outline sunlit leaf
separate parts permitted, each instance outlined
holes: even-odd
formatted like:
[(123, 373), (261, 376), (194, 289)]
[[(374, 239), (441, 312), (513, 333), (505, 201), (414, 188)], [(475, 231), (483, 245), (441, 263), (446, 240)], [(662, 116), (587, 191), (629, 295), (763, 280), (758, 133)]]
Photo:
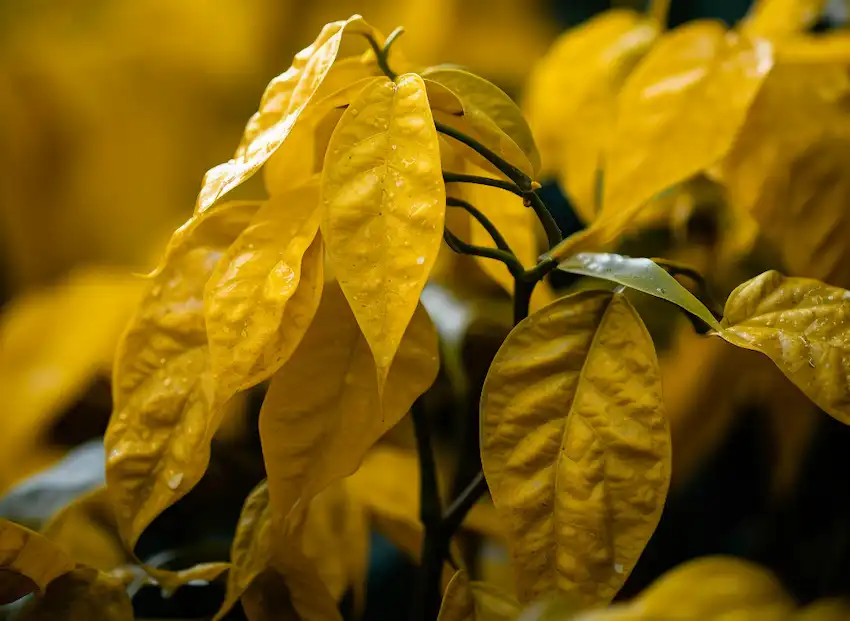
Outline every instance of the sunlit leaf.
[(653, 345), (644, 325), (624, 295), (601, 291), (589, 291), (562, 298), (528, 317), (511, 332), (490, 367), (481, 398), (482, 436), (482, 463), (496, 509), (503, 519), (522, 601), (557, 592), (587, 607), (607, 603), (616, 593), (630, 573), (660, 519), (670, 477), (670, 446), (668, 425), (663, 412), (659, 371)]
[[(508, 95), (487, 80), (461, 69), (443, 66), (423, 70), (422, 75), (427, 78), (443, 85), (456, 94), (461, 101), (466, 119), (476, 131), (487, 139), (486, 146), (499, 145), (494, 151), (505, 158), (508, 162), (521, 169), (534, 179), (540, 167), (540, 157), (529, 127), (519, 108)], [(518, 147), (521, 151), (525, 160), (515, 157), (514, 150)]]
[(203, 293), (206, 282), (223, 253), (250, 221), (258, 206), (252, 203), (232, 203), (194, 217), (175, 233), (166, 255), (124, 336), (117, 353), (113, 379), (114, 409), (104, 440), (107, 455), (106, 480), (123, 540), (132, 549), (142, 531), (160, 512), (186, 494), (201, 478), (209, 462), (209, 444), (224, 410), (220, 407), (213, 410), (209, 353), (203, 309)]
[(731, 293), (727, 301), (719, 335), (732, 344), (763, 353), (771, 359), (793, 383), (819, 407), (840, 421), (850, 425), (850, 376), (848, 372), (850, 356), (850, 291), (827, 285), (811, 279), (786, 277), (775, 271), (768, 271), (742, 284)]
[(215, 389), (219, 401), (225, 401), (237, 391), (254, 385), (266, 379), (285, 363), (302, 338), (318, 306), (322, 288), (324, 259), (321, 240), (316, 238), (320, 220), (318, 187), (311, 184), (278, 196), (265, 203), (219, 261), (206, 286), (204, 293), (206, 320)]
[(40, 534), (14, 523), (0, 518), (0, 605), (12, 602), (36, 590), (44, 591), (53, 580), (74, 569), (75, 562), (63, 549)]
[(276, 519), (285, 520), (297, 503), (304, 504), (334, 481), (351, 474), (358, 468), (367, 450), (406, 413), (411, 405), (435, 380), (439, 364), (436, 333), (423, 307), (418, 307), (405, 333), (390, 371), (382, 402), (380, 397), (372, 354), (338, 285), (327, 283), (315, 318), (298, 348), (288, 362), (274, 375), (260, 414), (259, 426), (271, 497)]
[(321, 227), (329, 261), (373, 354), (377, 366), (379, 395), (403, 335), (417, 306), (419, 296), (438, 254), (442, 239), (445, 209), (445, 189), (440, 168), (439, 145), (422, 79), (413, 73), (399, 77), (396, 83), (386, 79), (366, 88), (347, 109), (331, 139), (326, 158), (322, 181), (323, 218)]
[(464, 570), (459, 570), (454, 574), (446, 588), (442, 604), (437, 621), (515, 621), (520, 611), (520, 606), (514, 599), (489, 584), (480, 582), (470, 582), (469, 577)]
[(827, 3), (826, 0), (757, 0), (751, 8), (748, 15), (739, 24), (740, 29), (749, 35), (760, 36), (777, 39), (804, 32), (816, 23)]
[(560, 263), (558, 269), (572, 273), (608, 280), (668, 301), (679, 306), (699, 318), (712, 328), (719, 329), (719, 323), (702, 303), (665, 270), (649, 259), (626, 257), (618, 254), (598, 253), (579, 253)]
[(259, 109), (246, 128), (246, 136), (234, 158), (209, 170), (206, 175), (196, 205), (196, 212), (203, 212), (215, 203), (218, 199), (254, 174), (269, 158), (288, 136), (299, 117), (319, 90), (335, 61), (344, 32), (373, 32), (360, 16), (356, 15), (347, 20), (328, 23), (313, 43), (296, 55), (290, 68), (270, 82), (262, 98)]
[(48, 587), (44, 595), (33, 599), (27, 603), (17, 618), (23, 621), (79, 621), (84, 619), (88, 621), (132, 621), (134, 617), (132, 604), (122, 581), (90, 568), (81, 568), (65, 574), (52, 582)]
[(598, 172), (603, 165), (603, 155), (609, 144), (616, 116), (616, 102), (619, 89), (633, 67), (648, 50), (658, 35), (658, 27), (653, 21), (633, 10), (613, 9), (599, 14), (579, 27), (567, 31), (555, 42), (545, 57), (534, 69), (524, 95), (523, 106), (541, 149), (544, 170), (559, 173), (560, 180), (582, 220), (590, 223), (595, 217), (597, 198)]
[(598, 220), (607, 240), (615, 238), (649, 199), (670, 187), (715, 164), (728, 152), (765, 77), (772, 66), (772, 48), (765, 40), (753, 40), (728, 30), (718, 22), (695, 21), (669, 32), (656, 43), (627, 79), (620, 93), (616, 123), (610, 149), (606, 156), (602, 211)]

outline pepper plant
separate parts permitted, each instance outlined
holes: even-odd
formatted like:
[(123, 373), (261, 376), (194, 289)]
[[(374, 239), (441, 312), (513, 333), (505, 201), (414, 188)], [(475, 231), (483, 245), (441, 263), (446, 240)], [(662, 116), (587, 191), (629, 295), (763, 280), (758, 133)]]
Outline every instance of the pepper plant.
[[(349, 586), (362, 593), (368, 531), (351, 484), (375, 443), (410, 412), (415, 427), (419, 462), (421, 542), (412, 546), (420, 564), (412, 619), (514, 618), (525, 604), (557, 596), (582, 610), (608, 604), (629, 576), (661, 517), (671, 474), (671, 447), (654, 344), (627, 293), (633, 289), (670, 302), (688, 315), (699, 332), (766, 355), (819, 407), (842, 422), (850, 421), (850, 291), (818, 281), (770, 270), (736, 287), (721, 312), (713, 308), (698, 274), (675, 263), (597, 252), (632, 225), (657, 193), (722, 160), (736, 136), (741, 117), (718, 114), (699, 149), (667, 134), (664, 112), (673, 96), (729, 93), (736, 111), (746, 110), (773, 67), (772, 39), (755, 34), (731, 34), (712, 24), (658, 35), (659, 57), (699, 30), (694, 53), (680, 53), (668, 67), (650, 52), (623, 87), (642, 94), (627, 113), (645, 119), (640, 135), (658, 140), (658, 153), (672, 154), (663, 168), (619, 133), (606, 160), (601, 209), (589, 229), (565, 238), (538, 192), (541, 161), (531, 131), (517, 105), (492, 83), (454, 66), (412, 66), (398, 50), (400, 29), (385, 38), (358, 15), (328, 25), (267, 88), (233, 158), (207, 172), (192, 217), (175, 232), (119, 345), (113, 376), (114, 410), (105, 439), (107, 493), (123, 544), (132, 552), (145, 528), (198, 484), (210, 460), (210, 444), (229, 401), (245, 390), (269, 382), (258, 421), (267, 478), (246, 498), (229, 562), (200, 565), (177, 573), (141, 566), (166, 587), (227, 572), (227, 596), (216, 618), (221, 620), (239, 600), (250, 620), (288, 616), (308, 620), (338, 619), (338, 602)], [(430, 427), (420, 399), (436, 380), (440, 362), (437, 333), (420, 298), (443, 248), (470, 258), (513, 296), (513, 327), (490, 366), (480, 397), (480, 471), (456, 497), (440, 498)], [(94, 604), (98, 593), (121, 591), (114, 577), (78, 567), (66, 556), (49, 557), (50, 540), (5, 521), (0, 555), (3, 571), (20, 578), (15, 594), (46, 587), (27, 615)], [(489, 490), (516, 577), (515, 594), (472, 582), (451, 549), (453, 538)], [(560, 296), (545, 280), (554, 270), (597, 279), (595, 288)], [(224, 196), (262, 169), (267, 198), (223, 201)], [(343, 39), (367, 47), (361, 55), (341, 57)], [(338, 543), (317, 553), (312, 545), (317, 533)], [(447, 564), (457, 569), (443, 592), (443, 574)], [(698, 284), (692, 292), (676, 279), (684, 274)], [(111, 618), (129, 618), (123, 602)]]

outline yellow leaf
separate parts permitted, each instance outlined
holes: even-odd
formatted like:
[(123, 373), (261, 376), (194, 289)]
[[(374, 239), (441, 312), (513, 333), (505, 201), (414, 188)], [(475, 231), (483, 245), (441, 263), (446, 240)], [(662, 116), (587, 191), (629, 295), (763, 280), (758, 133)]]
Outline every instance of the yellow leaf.
[(120, 538), (111, 505), (105, 487), (100, 487), (78, 498), (55, 514), (41, 529), (43, 535), (64, 549), (76, 562), (104, 571), (108, 571), (125, 564), (132, 563), (133, 559), (124, 548)]
[(248, 224), (259, 206), (251, 203), (231, 203), (194, 217), (174, 234), (163, 263), (152, 278), (152, 283), (122, 339), (116, 358), (113, 380), (114, 409), (105, 437), (107, 486), (116, 514), (122, 538), (131, 550), (141, 533), (159, 513), (185, 495), (203, 475), (209, 460), (210, 441), (224, 412), (223, 406), (213, 410), (209, 353), (203, 309), (203, 288), (222, 254)]
[(653, 21), (634, 11), (623, 9), (613, 9), (599, 14), (584, 24), (563, 34), (533, 71), (522, 104), (541, 149), (544, 171), (558, 172), (561, 183), (584, 222), (589, 223), (596, 217), (598, 172), (603, 166), (603, 156), (609, 144), (616, 116), (617, 94), (622, 84), (635, 65), (648, 50), (658, 35), (658, 27)]
[(338, 285), (327, 282), (317, 314), (300, 345), (288, 362), (274, 375), (260, 413), (259, 427), (275, 518), (283, 522), (298, 503), (304, 504), (334, 481), (351, 474), (358, 468), (367, 450), (408, 411), (411, 405), (435, 380), (439, 364), (436, 333), (423, 307), (419, 305), (402, 339), (398, 355), (391, 368), (382, 402), (379, 395), (374, 363), (368, 346)]
[(22, 621), (128, 621), (134, 620), (132, 604), (122, 581), (90, 568), (81, 568), (66, 574), (51, 583), (43, 597), (35, 598), (28, 602), (16, 618)]
[(628, 576), (660, 519), (670, 477), (669, 429), (663, 412), (659, 371), (652, 341), (637, 313), (622, 293), (587, 291), (560, 299), (522, 321), (510, 334), (495, 357), (487, 376), (481, 397), (482, 463), (496, 509), (503, 520), (522, 602), (557, 592), (587, 607), (609, 603)]
[(321, 296), (324, 258), (321, 240), (317, 235), (320, 220), (318, 186), (310, 184), (277, 196), (264, 204), (217, 264), (204, 290), (204, 307), (217, 402), (223, 403), (239, 390), (246, 389), (265, 380), (284, 364), (299, 343), (313, 318)]
[(464, 570), (459, 570), (454, 574), (446, 588), (437, 621), (513, 621), (519, 616), (520, 606), (514, 599), (500, 591), (493, 586), (482, 582), (470, 582), (469, 577)]
[(417, 306), (419, 296), (438, 254), (442, 239), (445, 209), (445, 191), (440, 166), (439, 145), (422, 79), (414, 74), (405, 74), (395, 83), (387, 79), (377, 82), (363, 90), (343, 115), (329, 145), (322, 178), (322, 229), (329, 261), (374, 356), (378, 375), (378, 390), (380, 394), (403, 335)]
[(142, 280), (117, 271), (102, 269), (77, 270), (56, 286), (31, 293), (14, 300), (5, 308), (0, 321), (0, 391), (3, 395), (3, 409), (0, 420), (4, 435), (0, 446), (0, 491), (13, 483), (23, 460), (33, 453), (41, 435), (82, 396), (91, 383), (103, 370), (103, 361), (112, 358), (121, 333), (144, 289)]
[(763, 353), (771, 359), (793, 383), (819, 407), (841, 422), (850, 425), (850, 377), (847, 372), (850, 356), (850, 292), (810, 279), (787, 277), (775, 271), (768, 271), (742, 284), (731, 293), (727, 301), (719, 335), (732, 344)]
[(12, 522), (0, 518), (0, 605), (7, 604), (16, 600), (37, 589), (43, 592), (53, 580), (73, 570), (75, 566), (74, 560), (65, 553), (63, 549), (42, 535)]
[(818, 600), (799, 610), (790, 618), (794, 621), (845, 621), (850, 615), (850, 607), (845, 600), (837, 599), (826, 599)]
[(695, 315), (712, 328), (719, 329), (719, 323), (702, 303), (665, 270), (649, 259), (643, 258), (632, 258), (617, 254), (601, 253), (579, 253), (560, 263), (558, 269), (572, 273), (608, 280), (668, 301)]
[(253, 175), (285, 141), (299, 117), (320, 88), (336, 59), (344, 32), (373, 32), (358, 14), (346, 20), (327, 24), (313, 43), (296, 54), (291, 67), (270, 82), (262, 98), (259, 109), (246, 128), (246, 135), (234, 158), (209, 170), (205, 176), (195, 209), (199, 213), (206, 210), (225, 194)]
[[(783, 590), (777, 579), (768, 571), (741, 559), (719, 556), (700, 558), (686, 563), (665, 574), (643, 592), (629, 607), (640, 613), (642, 618), (659, 620), (740, 618), (754, 621), (782, 619), (793, 609), (793, 603)], [(732, 617), (737, 612), (741, 617)]]
[[(473, 128), (485, 139), (485, 146), (499, 145), (494, 151), (516, 167), (521, 169), (533, 179), (540, 169), (540, 157), (529, 127), (519, 108), (509, 96), (496, 86), (483, 78), (458, 68), (439, 66), (423, 70), (422, 76), (441, 84), (457, 95), (462, 104), (464, 115)], [(516, 154), (517, 147), (521, 151), (522, 157)]]
[(748, 35), (779, 39), (807, 31), (812, 26), (816, 23), (827, 4), (826, 0), (757, 0), (750, 9), (749, 14), (739, 23), (739, 28)]
[(607, 241), (615, 238), (653, 196), (717, 163), (729, 150), (745, 119), (748, 110), (772, 64), (772, 47), (764, 40), (753, 40), (726, 30), (719, 22), (697, 21), (682, 26), (662, 36), (625, 82), (620, 95), (615, 129), (605, 161), (603, 206), (598, 222), (605, 232)]

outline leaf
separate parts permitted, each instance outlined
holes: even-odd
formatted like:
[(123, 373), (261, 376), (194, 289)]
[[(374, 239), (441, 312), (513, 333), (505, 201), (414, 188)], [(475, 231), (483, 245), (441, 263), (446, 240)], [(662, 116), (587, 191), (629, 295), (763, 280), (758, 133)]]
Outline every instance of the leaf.
[(374, 356), (378, 374), (378, 390), (380, 394), (403, 335), (417, 306), (419, 297), (441, 246), (445, 209), (445, 191), (440, 166), (439, 145), (422, 79), (413, 73), (399, 77), (397, 83), (384, 79), (363, 90), (343, 115), (329, 145), (322, 180), (322, 233), (327, 247), (328, 259)]
[(772, 47), (764, 40), (754, 40), (727, 30), (719, 22), (695, 21), (669, 32), (657, 42), (625, 82), (619, 97), (617, 119), (610, 149), (605, 158), (605, 182), (602, 211), (598, 220), (608, 242), (616, 237), (649, 199), (664, 190), (696, 174), (718, 162), (729, 150), (761, 85), (772, 65)]
[(598, 170), (604, 166), (603, 155), (609, 147), (615, 121), (617, 96), (622, 84), (635, 65), (649, 49), (658, 36), (658, 27), (653, 21), (634, 11), (623, 9), (612, 9), (599, 14), (578, 27), (566, 31), (553, 45), (531, 74), (523, 102), (523, 108), (540, 146), (545, 171), (559, 172), (559, 179), (583, 221), (588, 223), (596, 219)]
[(768, 271), (738, 286), (727, 299), (724, 315), (718, 335), (734, 345), (763, 353), (770, 358), (791, 381), (819, 407), (841, 422), (850, 425), (850, 376), (847, 371), (850, 361), (850, 292), (809, 279), (786, 277), (775, 271)]
[(327, 282), (316, 317), (294, 355), (273, 377), (260, 413), (259, 426), (271, 500), (276, 518), (283, 522), (298, 503), (304, 506), (317, 494), (333, 482), (351, 474), (358, 468), (367, 450), (408, 411), (411, 405), (435, 381), (439, 363), (436, 333), (423, 307), (418, 307), (401, 342), (382, 400), (379, 395), (373, 357), (338, 285)]
[(850, 614), (850, 607), (844, 600), (837, 598), (831, 598), (817, 600), (801, 609), (796, 612), (792, 616), (793, 621), (844, 621)]
[(38, 290), (15, 299), (4, 308), (0, 322), (0, 390), (3, 394), (2, 439), (0, 443), (0, 492), (20, 478), (22, 462), (32, 453), (41, 437), (59, 417), (79, 400), (97, 376), (105, 372), (104, 361), (112, 359), (122, 330), (144, 289), (144, 282), (119, 271), (102, 268), (78, 269), (55, 286)]
[(318, 188), (313, 184), (277, 196), (264, 204), (218, 262), (204, 290), (204, 306), (216, 395), (219, 402), (224, 402), (237, 392), (264, 381), (283, 365), (299, 343), (313, 318), (321, 296), (324, 258), (321, 239), (317, 238), (320, 218)]
[(107, 487), (115, 510), (122, 539), (131, 550), (141, 533), (156, 516), (188, 492), (200, 479), (208, 465), (210, 442), (224, 411), (222, 407), (213, 410), (209, 352), (203, 310), (203, 289), (222, 254), (248, 224), (258, 206), (252, 203), (231, 203), (194, 217), (173, 235), (162, 264), (152, 277), (152, 283), (122, 339), (116, 358), (113, 381), (114, 409), (104, 440), (107, 457), (106, 474)]
[(783, 618), (793, 609), (793, 603), (776, 578), (768, 571), (747, 561), (730, 557), (715, 556), (696, 559), (683, 564), (665, 574), (644, 591), (630, 607), (641, 613), (642, 618), (664, 620), (691, 618), (717, 619), (730, 618), (737, 612), (741, 619), (770, 621)]
[(347, 20), (332, 22), (326, 25), (313, 43), (296, 55), (290, 68), (270, 82), (262, 98), (259, 109), (249, 122), (241, 145), (234, 158), (209, 170), (205, 175), (195, 208), (196, 213), (203, 212), (214, 204), (218, 199), (250, 177), (263, 165), (288, 137), (299, 117), (320, 88), (336, 60), (343, 34), (347, 32), (374, 32), (359, 15), (354, 15)]
[(659, 521), (670, 479), (670, 445), (668, 424), (663, 413), (659, 370), (652, 342), (637, 313), (622, 293), (587, 291), (557, 300), (518, 324), (504, 342), (490, 367), (481, 397), (482, 463), (494, 503), (503, 521), (518, 583), (521, 602), (558, 592), (586, 607), (607, 604), (625, 581)]
[(693, 314), (712, 328), (719, 329), (719, 323), (702, 303), (665, 270), (649, 259), (643, 258), (632, 258), (617, 254), (599, 253), (579, 253), (560, 263), (558, 269), (572, 273), (608, 280), (616, 283), (668, 301)]
[(442, 604), (437, 621), (512, 621), (518, 617), (520, 612), (520, 606), (516, 601), (491, 585), (481, 582), (470, 582), (469, 577), (464, 570), (459, 570), (454, 574), (446, 588)]
[(44, 591), (52, 581), (74, 569), (76, 563), (61, 548), (40, 534), (12, 522), (0, 518), (0, 605), (11, 603), (37, 589)]
[(132, 604), (122, 581), (90, 568), (81, 568), (59, 577), (49, 585), (43, 597), (34, 598), (26, 604), (17, 618), (21, 621), (76, 621), (84, 619), (88, 621), (130, 621), (134, 620)]
[[(487, 138), (487, 145), (497, 145), (496, 153), (504, 156), (507, 161), (534, 178), (540, 168), (540, 157), (529, 127), (519, 108), (506, 93), (490, 82), (465, 70), (443, 66), (424, 69), (422, 76), (443, 85), (457, 95), (463, 106), (464, 115), (466, 119), (479, 134)], [(513, 154), (517, 147), (525, 158), (520, 158)]]
[(826, 6), (826, 0), (757, 0), (751, 7), (747, 16), (738, 24), (741, 31), (751, 36), (758, 36), (778, 39), (805, 32), (815, 24)]

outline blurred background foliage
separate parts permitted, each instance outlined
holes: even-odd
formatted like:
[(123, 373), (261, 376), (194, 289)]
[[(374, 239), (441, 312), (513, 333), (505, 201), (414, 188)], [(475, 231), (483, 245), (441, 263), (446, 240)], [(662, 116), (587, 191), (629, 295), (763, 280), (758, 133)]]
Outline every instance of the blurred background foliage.
[[(0, 323), (0, 495), (18, 484), (0, 511), (37, 525), (57, 508), (34, 501), (64, 488), (71, 498), (103, 481), (97, 467), (90, 478), (58, 477), (28, 488), (20, 481), (53, 465), (71, 450), (96, 451), (110, 412), (109, 375), (114, 345), (145, 283), (132, 275), (150, 270), (171, 231), (190, 215), (203, 172), (229, 157), (269, 78), (281, 72), (324, 23), (358, 12), (385, 32), (404, 24), (404, 53), (418, 64), (457, 63), (490, 79), (519, 100), (531, 69), (561, 32), (612, 6), (641, 7), (641, 2), (590, 0), (221, 0), (69, 0), (65, 2), (1, 0), (0, 9)], [(632, 597), (670, 567), (703, 554), (728, 553), (755, 560), (773, 569), (798, 601), (850, 593), (850, 492), (844, 473), (850, 471), (850, 430), (813, 408), (765, 358), (693, 335), (690, 325), (661, 303), (640, 297), (637, 302), (659, 346), (675, 451), (674, 485), (660, 526), (620, 597)], [(140, 544), (140, 553), (167, 565), (192, 540), (191, 560), (211, 560), (225, 553), (243, 498), (263, 475), (254, 419), (260, 401), (249, 394), (239, 403), (217, 437), (210, 471), (195, 491), (159, 518)], [(664, 225), (623, 241), (620, 252), (681, 259), (712, 275), (721, 246), (715, 196), (696, 187), (690, 195), (696, 206), (676, 230)], [(507, 327), (498, 296), (493, 303), (453, 301), (443, 312), (466, 321), (456, 354), (469, 371), (466, 389), (474, 393)], [(371, 591), (395, 595), (368, 598), (367, 618), (384, 619), (399, 611), (412, 579), (412, 565), (384, 540), (374, 540)], [(448, 406), (453, 379), (447, 366), (428, 406), (442, 424), (441, 440), (448, 455), (476, 455), (477, 432), (464, 424), (476, 405)], [(734, 25), (748, 10), (747, 0), (672, 0), (670, 26), (700, 17), (715, 17)], [(189, 588), (169, 603), (143, 589), (134, 601), (152, 617), (203, 608), (206, 600)], [(497, 583), (508, 581), (505, 552), (497, 540), (469, 543), (479, 553), (481, 575)], [(548, 181), (542, 190), (566, 234), (582, 226), (556, 183)], [(771, 261), (759, 255), (752, 265), (746, 259), (711, 282), (721, 293)], [(844, 23), (846, 4), (834, 1), (817, 28)], [(387, 441), (412, 448), (411, 430), (403, 423)]]

